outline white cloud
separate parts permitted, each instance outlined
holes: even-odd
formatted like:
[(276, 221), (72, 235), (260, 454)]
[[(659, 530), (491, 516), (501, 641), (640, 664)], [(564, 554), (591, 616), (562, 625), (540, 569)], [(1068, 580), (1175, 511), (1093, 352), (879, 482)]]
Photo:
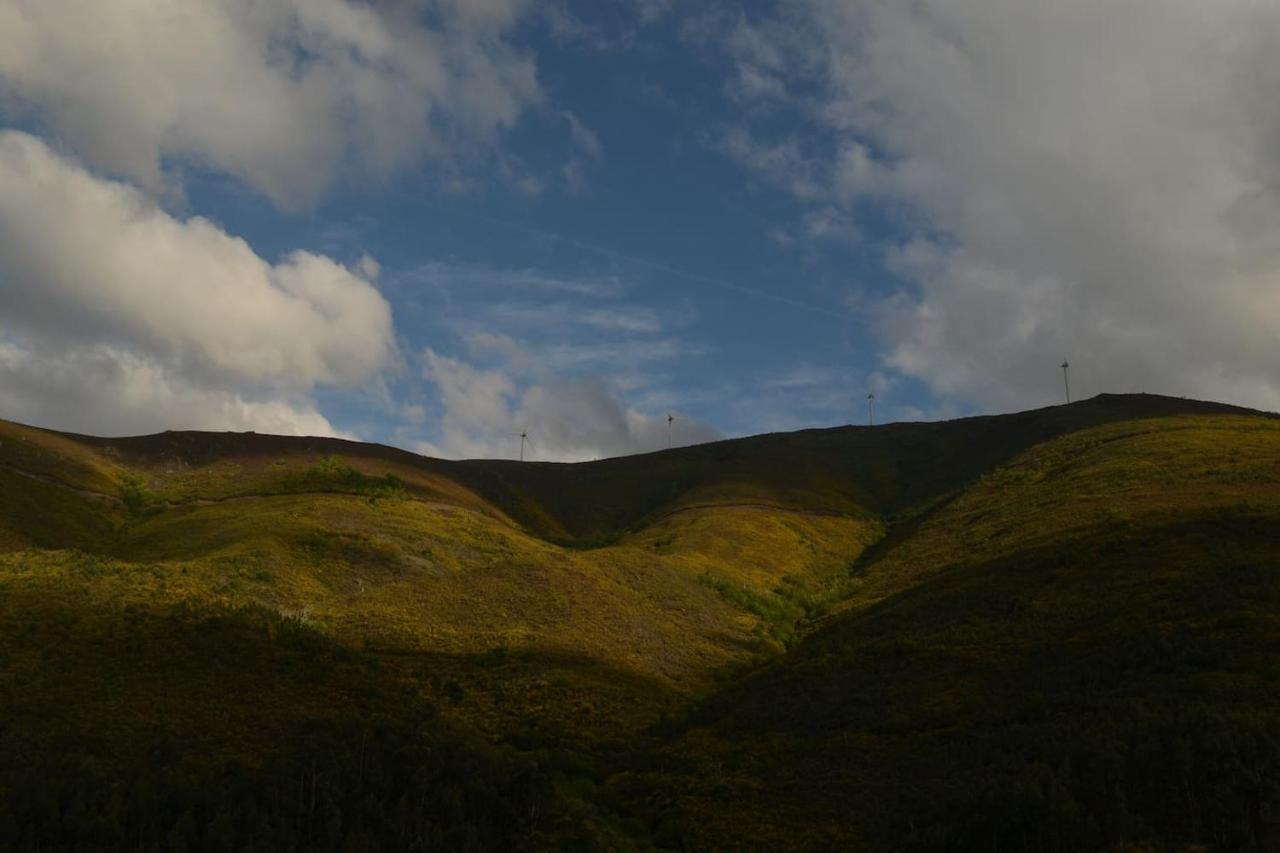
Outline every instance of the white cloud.
[(159, 361), (139, 353), (103, 345), (53, 350), (27, 347), (0, 341), (0, 415), (14, 420), (94, 435), (132, 435), (170, 429), (231, 430), (293, 435), (341, 435), (306, 398), (269, 395), (258, 398), (237, 390), (194, 384)]
[(575, 146), (586, 155), (592, 158), (598, 158), (601, 154), (602, 148), (597, 135), (572, 112), (566, 110), (561, 112), (569, 127), (571, 140)]
[(824, 164), (813, 155), (805, 151), (800, 140), (793, 135), (766, 142), (758, 139), (744, 127), (733, 127), (725, 135), (721, 143), (722, 151), (740, 164), (793, 194), (802, 200), (817, 201), (826, 198), (830, 191), (829, 177), (824, 171)]
[(625, 288), (616, 277), (572, 277), (558, 276), (534, 269), (502, 268), (476, 264), (428, 262), (398, 277), (403, 284), (410, 287), (430, 287), (446, 294), (456, 289), (462, 297), (484, 292), (486, 300), (495, 293), (501, 296), (516, 293), (556, 293), (603, 298), (620, 296)]
[(914, 239), (891, 254), (890, 262), (912, 288), (870, 313), (886, 335), (886, 365), (926, 382), (941, 396), (1012, 407), (1051, 401), (1059, 396), (1057, 364), (1068, 355), (1079, 392), (1142, 390), (1211, 397), (1270, 407), (1280, 406), (1280, 287), (1280, 42), (1280, 7), (1246, 0), (1027, 3), (1022, 0), (920, 0), (800, 0), (751, 32), (777, 54), (752, 43), (731, 58), (787, 83), (793, 104), (808, 117), (807, 147), (762, 125), (740, 130), (727, 146), (732, 155), (817, 206), (836, 204), (851, 210), (863, 198), (895, 205)]
[(675, 0), (634, 0), (634, 5), (643, 23), (651, 23), (657, 21), (669, 13)]
[[(606, 380), (597, 376), (550, 376), (544, 381), (522, 384), (506, 369), (480, 369), (460, 359), (444, 357), (427, 348), (423, 354), (425, 376), (437, 387), (443, 409), (440, 441), (420, 443), (419, 450), (430, 455), (453, 457), (510, 457), (518, 453), (520, 438), (515, 434), (527, 429), (531, 444), (526, 449), (526, 459), (544, 461), (579, 461), (655, 450), (667, 447), (668, 435), (666, 413), (644, 413), (628, 406)], [(673, 444), (680, 446), (719, 439), (718, 430), (679, 414), (672, 431)]]
[[(91, 429), (192, 426), (332, 432), (307, 398), (316, 385), (351, 386), (374, 378), (396, 359), (390, 307), (370, 282), (326, 257), (296, 251), (274, 265), (206, 219), (175, 219), (131, 186), (97, 178), (27, 134), (0, 132), (0, 340), (5, 346), (4, 370), (10, 381), (3, 415), (25, 421), (48, 417), (47, 425)], [(45, 374), (47, 383), (30, 381)]]
[(504, 327), (538, 330), (579, 326), (598, 332), (629, 333), (660, 333), (665, 326), (661, 314), (654, 309), (642, 306), (617, 306), (590, 308), (570, 302), (524, 302), (508, 300), (493, 304), (486, 313), (488, 321), (499, 323)]
[(355, 271), (363, 278), (368, 281), (375, 281), (381, 273), (381, 264), (374, 258), (367, 254), (365, 254), (360, 257), (355, 266)]
[(534, 63), (504, 39), (527, 5), (523, 0), (436, 0), (426, 3), (305, 0), (134, 0), (126, 5), (87, 0), (0, 0), (0, 94), (34, 110), (94, 168), (133, 179), (155, 194), (174, 185), (175, 175), (166, 168), (176, 161), (232, 173), (287, 208), (309, 203), (341, 173), (378, 178), (427, 158), (448, 171), (483, 148), (541, 98)]
[[(670, 377), (665, 373), (677, 359), (697, 357), (703, 349), (680, 341), (671, 333), (695, 321), (696, 311), (686, 302), (656, 306), (639, 303), (618, 278), (554, 276), (537, 270), (435, 264), (400, 279), (396, 286), (418, 288), (427, 283), (441, 303), (433, 315), (442, 332), (423, 354), (423, 373), (438, 400), (435, 441), (418, 444), (420, 451), (447, 457), (510, 457), (520, 440), (511, 434), (527, 427), (533, 443), (529, 459), (574, 461), (660, 449), (667, 445), (666, 412), (652, 405), (641, 407), (635, 401), (664, 397)], [(680, 414), (673, 435), (677, 445), (719, 438), (719, 432)], [(451, 338), (461, 355), (440, 351)]]
[(543, 0), (533, 7), (555, 39), (598, 52), (623, 52), (636, 46), (644, 29), (664, 19), (672, 9), (675, 0)]
[(774, 431), (800, 429), (817, 426), (867, 422), (867, 392), (875, 392), (877, 423), (885, 423), (900, 418), (901, 408), (893, 394), (896, 384), (893, 378), (878, 370), (866, 375), (830, 365), (801, 362), (763, 374), (753, 383), (750, 393), (741, 395), (735, 404), (736, 415), (739, 420), (758, 425), (752, 429)]
[(576, 194), (584, 194), (590, 191), (587, 178), (588, 162), (601, 159), (602, 147), (597, 135), (573, 113), (566, 110), (561, 112), (569, 127), (570, 137), (574, 150), (561, 168), (561, 176), (567, 190)]
[(803, 223), (805, 234), (812, 239), (825, 239), (854, 244), (860, 242), (860, 233), (851, 216), (834, 205), (828, 205), (810, 211), (804, 216)]
[(447, 435), (454, 425), (473, 427), (484, 433), (509, 431), (513, 427), (509, 405), (516, 392), (515, 382), (502, 371), (479, 369), (458, 359), (441, 356), (429, 348), (423, 352), (425, 376), (438, 390), (445, 413), (445, 430)]
[(509, 368), (525, 374), (600, 373), (618, 380), (625, 371), (704, 353), (707, 348), (675, 338), (675, 334), (696, 321), (698, 313), (689, 299), (669, 299), (656, 305), (644, 303), (617, 277), (555, 275), (534, 269), (507, 269), (480, 265), (431, 263), (390, 279), (390, 285), (414, 303), (429, 299), (435, 304), (419, 306), (448, 334), (479, 355), (501, 355)]

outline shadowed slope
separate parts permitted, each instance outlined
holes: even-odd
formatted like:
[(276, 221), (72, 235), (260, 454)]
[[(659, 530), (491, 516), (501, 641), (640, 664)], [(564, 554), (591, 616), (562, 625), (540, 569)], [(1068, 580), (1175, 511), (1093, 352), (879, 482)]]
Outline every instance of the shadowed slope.
[(683, 817), (666, 831), (694, 839), (694, 847), (1079, 850), (1144, 844), (1266, 850), (1280, 843), (1280, 587), (1280, 424), (1263, 418), (1214, 416), (1135, 421), (1077, 432), (1033, 449), (989, 474), (921, 523), (910, 536), (870, 558), (850, 582), (841, 615), (770, 668), (715, 697), (669, 749), (669, 773), (649, 795)]

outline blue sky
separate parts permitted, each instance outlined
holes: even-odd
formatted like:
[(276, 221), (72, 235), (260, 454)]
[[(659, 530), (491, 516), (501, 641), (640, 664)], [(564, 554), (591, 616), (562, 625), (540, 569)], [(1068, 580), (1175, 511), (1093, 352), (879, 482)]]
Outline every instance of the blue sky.
[[(802, 226), (805, 206), (752, 176), (720, 149), (739, 108), (725, 97), (723, 69), (682, 33), (682, 16), (667, 14), (647, 24), (614, 8), (603, 23), (610, 45), (553, 34), (544, 20), (528, 23), (515, 39), (536, 53), (548, 109), (524, 118), (503, 145), (537, 187), (536, 192), (482, 171), (467, 176), (473, 185), (452, 194), (422, 174), (371, 188), (340, 187), (305, 215), (283, 217), (215, 176), (191, 195), (191, 204), (247, 238), (267, 257), (301, 246), (353, 263), (366, 253), (380, 262), (379, 286), (395, 311), (397, 331), (408, 352), (426, 347), (482, 367), (502, 368), (503, 353), (475, 349), (472, 335), (507, 335), (561, 379), (600, 379), (617, 398), (662, 421), (670, 410), (709, 429), (691, 432), (691, 438), (861, 421), (876, 364), (876, 344), (848, 305), (851, 293), (888, 286), (874, 248), (839, 238), (794, 243), (781, 233)], [(440, 400), (411, 373), (389, 379), (394, 398), (427, 408), (428, 422), (403, 424), (350, 394), (326, 395), (320, 408), (338, 428), (392, 443), (439, 440)], [(922, 411), (933, 403), (923, 389), (908, 389), (896, 406)], [(492, 429), (519, 430), (517, 417)]]
[(813, 0), (736, 4), (506, 0), (299, 0), (139, 3), (114, 18), (88, 2), (0, 0), (0, 359), (0, 417), (101, 434), (187, 428), (339, 433), (445, 456), (510, 455), (527, 427), (538, 459), (582, 459), (665, 447), (669, 412), (676, 442), (866, 420), (866, 393), (876, 392), (880, 420), (936, 418), (1060, 402), (1060, 360), (1071, 357), (1075, 394), (1141, 390), (1216, 398), (1274, 408), (1280, 215), (1280, 123), (1267, 82), (1280, 77), (1266, 34), (1280, 34), (1280, 15), (1234, 0), (1207, 12), (1192, 3), (1026, 4)]

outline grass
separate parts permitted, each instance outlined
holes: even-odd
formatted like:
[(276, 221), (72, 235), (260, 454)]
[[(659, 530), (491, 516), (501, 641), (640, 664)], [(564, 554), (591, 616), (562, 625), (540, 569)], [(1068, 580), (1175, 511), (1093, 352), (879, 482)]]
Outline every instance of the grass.
[[(48, 494), (87, 513), (108, 514), (95, 541), (83, 536), (49, 543), (77, 547), (51, 569), (94, 601), (212, 602), (224, 607), (255, 607), (301, 620), (345, 646), (385, 658), (419, 684), (421, 696), (490, 736), (507, 737), (532, 716), (568, 737), (589, 741), (633, 734), (719, 682), (725, 672), (756, 662), (766, 633), (788, 630), (769, 615), (726, 599), (700, 580), (708, 572), (736, 579), (770, 598), (783, 575), (806, 577), (821, 586), (839, 573), (875, 533), (860, 519), (753, 508), (681, 512), (602, 548), (564, 548), (513, 526), (504, 510), (474, 503), (473, 497), (444, 502), (445, 487), (423, 488), (423, 479), (404, 467), (381, 471), (366, 461), (326, 454), (316, 459), (212, 460), (205, 466), (141, 467), (115, 474), (117, 502), (109, 504), (49, 485)], [(513, 652), (499, 679), (477, 661), (498, 646)], [(414, 660), (440, 660), (448, 673), (417, 680)], [(89, 576), (71, 571), (64, 561), (85, 561), (97, 567)], [(16, 588), (32, 581), (28, 572), (3, 579)]]
[(1118, 424), (1077, 432), (1019, 455), (926, 516), (907, 537), (855, 567), (835, 617), (776, 664), (728, 689), (691, 716), (663, 753), (668, 763), (641, 786), (657, 825), (695, 847), (944, 849), (994, 846), (1015, 849), (1271, 849), (1280, 836), (1273, 814), (1280, 803), (1280, 684), (1276, 680), (1280, 634), (1280, 575), (1275, 572), (1280, 511), (1280, 424), (1245, 417), (1193, 417)]
[[(198, 604), (171, 591), (169, 604), (116, 576), (146, 570), (70, 554), (6, 561), (0, 595), (0, 715), (6, 721), (0, 736), (0, 833), (17, 849), (91, 845), (117, 849), (242, 849), (257, 844), (279, 849), (384, 849), (411, 846), (424, 835), (453, 850), (521, 846), (533, 831), (527, 807), (549, 801), (545, 772), (508, 750), (495, 750), (446, 722), (379, 661), (349, 650), (300, 620), (261, 608)], [(77, 577), (95, 583), (114, 581), (123, 598), (105, 601), (70, 583)], [(415, 815), (396, 807), (407, 795), (423, 809)], [(443, 827), (428, 816), (451, 815)]]
[(19, 474), (12, 470), (0, 469), (0, 552), (38, 548), (99, 548), (110, 542), (117, 527), (125, 517), (119, 506), (108, 502), (88, 500), (63, 487)]
[[(432, 821), (462, 849), (522, 843), (583, 848), (937, 849), (986, 843), (1043, 849), (1126, 844), (1265, 847), (1273, 803), (1271, 746), (1276, 728), (1274, 526), (1280, 519), (1280, 423), (1208, 404), (1138, 396), (1109, 398), (997, 418), (781, 434), (580, 465), (438, 461), (370, 444), (235, 434), (172, 433), (134, 439), (90, 439), (0, 423), (0, 719), (0, 767), (14, 779), (52, 761), (68, 804), (105, 779), (171, 779), (147, 763), (159, 743), (180, 743), (184, 778), (208, 795), (178, 795), (196, 829), (174, 808), (165, 832), (101, 803), (88, 811), (164, 846), (170, 831), (208, 846), (229, 791), (209, 780), (249, 767), (234, 789), (263, 802), (329, 738), (339, 743), (323, 784), (338, 813), (408, 826), (360, 799), (362, 724), (385, 723), (382, 744), (411, 743), (476, 763), (482, 789), (459, 794), (476, 808), (454, 808), (449, 780), (395, 776), (409, 768), (384, 755), (384, 771), (435, 804)], [(1142, 731), (1189, 762), (1179, 770), (1139, 752)], [(270, 820), (316, 834), (318, 817), (285, 809)], [(518, 764), (541, 781), (512, 792), (501, 786)], [(522, 819), (502, 811), (502, 798), (531, 804)], [(486, 836), (476, 821), (489, 820), (512, 835)], [(1097, 792), (1114, 791), (1123, 807), (1110, 808)], [(27, 800), (0, 823), (37, 808)], [(1206, 736), (1236, 745), (1203, 747)]]
[(394, 473), (386, 473), (381, 476), (372, 476), (365, 474), (337, 456), (327, 456), (314, 465), (300, 471), (290, 472), (283, 477), (279, 485), (280, 490), (287, 493), (343, 493), (363, 495), (373, 499), (403, 499), (408, 496), (405, 481)]

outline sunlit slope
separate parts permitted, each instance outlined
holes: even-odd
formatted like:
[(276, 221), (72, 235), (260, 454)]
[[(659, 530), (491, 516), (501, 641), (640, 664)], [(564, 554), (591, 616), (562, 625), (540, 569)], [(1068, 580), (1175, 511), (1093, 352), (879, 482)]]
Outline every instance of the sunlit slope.
[(554, 545), (518, 524), (505, 512), (440, 472), (451, 465), (383, 448), (314, 439), (186, 434), (109, 441), (74, 438), (5, 424), (0, 474), (11, 487), (2, 516), (10, 550), (0, 591), (19, 596), (43, 585), (78, 588), (80, 607), (109, 610), (122, 599), (155, 611), (182, 605), (254, 608), (306, 625), (344, 647), (380, 657), (407, 672), (427, 699), (495, 735), (536, 719), (575, 738), (630, 731), (711, 688), (725, 672), (779, 648), (868, 543), (879, 536), (878, 523), (862, 514), (760, 505), (671, 508), (637, 533), (613, 537), (613, 544), (589, 550)]
[(664, 752), (670, 762), (639, 785), (660, 835), (702, 848), (837, 849), (1194, 849), (1275, 849), (1280, 842), (1280, 512), (1280, 423), (1259, 417), (1195, 416), (1124, 422), (1070, 434), (1020, 454), (870, 551), (856, 568), (839, 615), (775, 665), (717, 696)]
[(43, 548), (72, 547), (100, 548), (109, 540), (115, 525), (120, 521), (118, 490), (123, 469), (71, 437), (0, 421), (0, 552), (30, 547)]

